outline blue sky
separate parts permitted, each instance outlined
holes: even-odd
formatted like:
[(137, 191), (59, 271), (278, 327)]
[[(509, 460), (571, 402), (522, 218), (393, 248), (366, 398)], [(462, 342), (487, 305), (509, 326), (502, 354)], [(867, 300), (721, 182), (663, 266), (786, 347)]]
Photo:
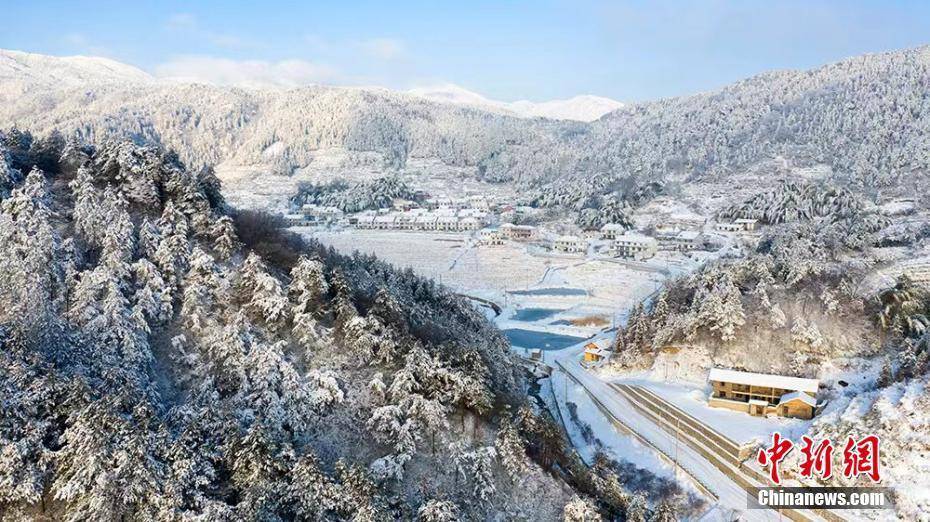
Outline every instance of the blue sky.
[(0, 0), (7, 19), (0, 34), (0, 47), (56, 55), (87, 54), (104, 56), (135, 65), (158, 76), (176, 76), (220, 83), (378, 85), (399, 89), (453, 83), (495, 99), (537, 101), (592, 93), (630, 102), (708, 90), (766, 70), (811, 67), (853, 55), (930, 44), (930, 2), (703, 1), (685, 2), (510, 1), (424, 2), (331, 2), (141, 1), (59, 2)]

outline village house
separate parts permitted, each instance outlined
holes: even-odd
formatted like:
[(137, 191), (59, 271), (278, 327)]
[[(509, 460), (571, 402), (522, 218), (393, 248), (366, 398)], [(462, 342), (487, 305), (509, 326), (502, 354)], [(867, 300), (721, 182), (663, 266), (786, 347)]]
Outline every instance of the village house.
[(358, 228), (363, 229), (371, 229), (375, 227), (375, 223), (376, 215), (371, 213), (363, 214), (357, 217), (357, 224)]
[(436, 230), (441, 231), (458, 231), (458, 218), (453, 215), (440, 215), (436, 221)]
[(615, 223), (608, 223), (601, 227), (602, 238), (609, 240), (615, 240), (618, 236), (623, 234), (626, 229), (623, 225)]
[(501, 231), (507, 239), (517, 241), (524, 241), (531, 240), (535, 235), (536, 230), (534, 226), (520, 225), (515, 225), (507, 223), (501, 226)]
[(681, 231), (677, 230), (667, 231), (669, 230), (659, 231), (657, 229), (656, 237), (659, 249), (685, 252), (697, 249), (702, 245), (703, 238), (700, 232), (691, 230), (685, 230)]
[(553, 244), (553, 249), (560, 252), (573, 253), (585, 252), (587, 249), (587, 242), (583, 239), (576, 236), (561, 236), (556, 238)]
[(491, 206), (487, 198), (483, 196), (470, 196), (468, 199), (469, 207), (484, 211), (489, 211)]
[(390, 214), (385, 214), (376, 216), (374, 223), (374, 228), (380, 230), (386, 230), (394, 228), (395, 221), (398, 215), (392, 213)]
[(585, 349), (583, 353), (583, 362), (586, 364), (591, 364), (609, 360), (612, 354), (612, 343), (610, 339), (598, 339), (585, 345)]
[(334, 222), (343, 217), (343, 212), (339, 209), (335, 207), (324, 207), (311, 204), (307, 204), (301, 207), (301, 212), (309, 221), (324, 222)]
[(304, 214), (287, 214), (283, 216), (284, 225), (288, 226), (301, 226), (310, 223)]
[(719, 222), (715, 224), (715, 229), (724, 232), (740, 232), (755, 231), (758, 222), (756, 219), (740, 218), (730, 222)]
[(397, 215), (394, 224), (395, 228), (399, 230), (413, 230), (415, 227), (416, 218), (418, 214), (411, 212), (405, 212)]
[(458, 231), (471, 231), (478, 230), (481, 226), (481, 222), (477, 218), (469, 216), (459, 219), (458, 224)]
[(482, 244), (487, 245), (502, 245), (504, 242), (504, 236), (499, 230), (495, 229), (484, 229), (479, 232), (479, 239)]
[(734, 223), (742, 227), (742, 230), (747, 231), (755, 231), (758, 222), (756, 219), (746, 218), (739, 218), (734, 221)]
[(427, 231), (431, 230), (435, 230), (437, 225), (437, 216), (432, 213), (425, 213), (420, 215), (415, 218), (415, 228), (418, 230), (423, 230)]
[(616, 256), (630, 259), (643, 260), (651, 258), (657, 253), (658, 245), (656, 239), (645, 235), (633, 232), (626, 232), (615, 239), (612, 245), (612, 250)]
[(747, 413), (754, 416), (764, 416), (772, 414), (780, 416), (804, 419), (812, 419), (816, 412), (816, 396), (819, 386), (819, 380), (714, 368), (710, 372), (708, 378), (712, 386), (712, 392), (708, 400), (710, 406), (730, 409)]

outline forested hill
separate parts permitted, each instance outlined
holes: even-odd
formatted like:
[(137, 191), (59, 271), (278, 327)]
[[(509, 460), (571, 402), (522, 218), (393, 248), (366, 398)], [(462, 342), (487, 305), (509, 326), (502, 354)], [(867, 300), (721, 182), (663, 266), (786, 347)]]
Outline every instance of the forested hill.
[[(624, 199), (638, 198), (649, 184), (737, 172), (777, 157), (790, 165), (826, 164), (841, 176), (870, 187), (927, 181), (930, 127), (930, 49), (922, 48), (852, 58), (809, 71), (791, 71), (762, 74), (714, 92), (631, 105), (589, 123), (517, 118), (479, 109), (436, 103), (388, 90), (317, 87), (287, 90), (247, 90), (215, 86), (167, 84), (133, 76), (122, 84), (97, 80), (34, 82), (55, 59), (29, 61), (7, 52), (0, 64), (0, 122), (45, 133), (55, 130), (95, 140), (116, 136), (148, 140), (177, 150), (182, 160), (193, 165), (245, 166), (285, 175), (312, 162), (319, 149), (340, 148), (352, 154), (375, 153), (385, 171), (401, 170), (410, 158), (428, 158), (467, 169), (486, 180), (515, 182), (539, 188), (537, 204), (569, 204), (581, 209), (591, 194), (612, 194)], [(96, 72), (95, 78), (114, 73)]]
[(506, 341), (468, 303), (428, 281), (365, 257), (344, 257), (280, 232), (265, 214), (227, 210), (211, 170), (188, 171), (175, 155), (121, 141), (97, 148), (14, 132), (0, 135), (0, 450), (0, 518), (7, 520), (376, 520), (401, 519), (442, 520), (502, 513), (523, 518), (553, 518), (567, 501), (564, 487), (531, 460), (533, 430), (546, 425), (527, 409), (521, 378), (511, 360)]
[(630, 110), (612, 112), (592, 127), (590, 139), (593, 170), (704, 175), (740, 169), (767, 158), (781, 157), (795, 164), (824, 163), (867, 184), (886, 185), (899, 182), (914, 174), (926, 177), (930, 163), (930, 46), (910, 50), (857, 57), (808, 71), (786, 71), (767, 73), (733, 84), (718, 91), (636, 105)]

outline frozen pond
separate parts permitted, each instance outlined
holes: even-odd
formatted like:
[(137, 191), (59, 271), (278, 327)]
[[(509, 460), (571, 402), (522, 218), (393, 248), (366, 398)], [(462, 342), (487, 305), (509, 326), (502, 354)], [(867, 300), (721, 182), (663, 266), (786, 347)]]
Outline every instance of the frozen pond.
[(583, 289), (577, 288), (567, 288), (562, 287), (558, 288), (541, 288), (535, 289), (510, 291), (509, 293), (513, 295), (547, 296), (586, 296), (587, 292)]
[(550, 317), (562, 311), (557, 309), (537, 308), (524, 308), (516, 311), (511, 320), (529, 322), (536, 321)]
[(558, 350), (579, 343), (586, 338), (553, 333), (520, 329), (507, 329), (503, 331), (513, 346), (530, 349), (538, 348), (544, 350)]

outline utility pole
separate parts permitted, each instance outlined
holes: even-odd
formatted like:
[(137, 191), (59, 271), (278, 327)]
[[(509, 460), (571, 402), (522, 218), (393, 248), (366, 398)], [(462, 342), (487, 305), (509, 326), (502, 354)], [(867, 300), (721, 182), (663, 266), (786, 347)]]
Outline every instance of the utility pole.
[(675, 478), (677, 482), (678, 477), (679, 459), (678, 450), (679, 452), (679, 445), (680, 423), (680, 415), (677, 419), (676, 426), (675, 451)]

